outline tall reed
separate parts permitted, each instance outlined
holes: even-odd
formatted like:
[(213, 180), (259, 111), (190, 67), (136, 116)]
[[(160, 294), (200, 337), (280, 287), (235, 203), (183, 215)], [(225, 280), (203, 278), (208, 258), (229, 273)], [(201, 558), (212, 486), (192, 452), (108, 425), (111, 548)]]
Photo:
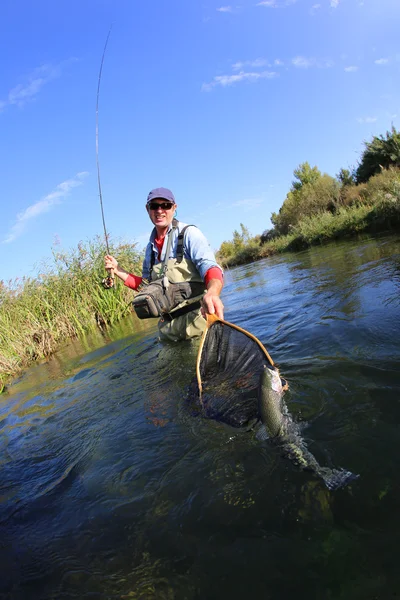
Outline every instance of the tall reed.
[[(104, 289), (101, 282), (105, 275), (104, 264), (105, 245), (99, 236), (94, 239), (80, 244), (77, 248), (66, 252), (54, 246), (51, 263), (42, 266), (36, 278), (24, 278), (20, 281), (0, 284), (0, 391), (11, 377), (35, 360), (50, 355), (64, 339), (80, 335), (97, 327), (107, 327), (131, 312), (132, 291), (127, 288), (118, 280), (112, 289)], [(136, 244), (124, 243), (110, 244), (110, 251), (127, 271), (140, 275), (142, 256), (136, 249)]]

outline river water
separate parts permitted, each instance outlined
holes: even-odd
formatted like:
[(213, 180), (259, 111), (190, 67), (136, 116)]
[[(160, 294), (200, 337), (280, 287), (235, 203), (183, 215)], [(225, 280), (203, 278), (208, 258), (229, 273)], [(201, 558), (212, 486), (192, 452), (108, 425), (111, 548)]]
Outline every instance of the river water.
[(191, 342), (165, 346), (158, 343), (155, 324), (130, 318), (110, 332), (67, 345), (48, 362), (33, 367), (0, 398), (0, 597), (9, 600), (82, 598), (233, 599), (246, 597), (268, 599), (309, 598), (367, 600), (397, 597), (400, 586), (397, 552), (400, 528), (400, 240), (396, 235), (337, 243), (272, 258), (228, 271), (223, 296), (227, 319), (259, 337), (291, 385), (285, 399), (294, 420), (308, 424), (303, 431), (308, 447), (323, 464), (349, 469), (360, 477), (348, 487), (330, 493), (319, 479), (283, 458), (272, 443), (259, 441), (252, 432), (243, 432), (203, 417), (187, 403), (187, 388), (193, 378), (197, 346)]

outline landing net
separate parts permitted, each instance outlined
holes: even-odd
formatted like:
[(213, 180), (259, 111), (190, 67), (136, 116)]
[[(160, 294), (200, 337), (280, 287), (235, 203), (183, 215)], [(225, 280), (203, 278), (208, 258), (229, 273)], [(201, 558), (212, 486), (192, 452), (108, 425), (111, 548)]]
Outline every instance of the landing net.
[(257, 338), (245, 330), (231, 323), (220, 319), (214, 315), (207, 315), (207, 328), (203, 334), (198, 352), (196, 368), (197, 379), (201, 403), (206, 416), (226, 423), (235, 427), (249, 426), (258, 419), (258, 388), (260, 377), (264, 366), (274, 367), (273, 361), (265, 348)]

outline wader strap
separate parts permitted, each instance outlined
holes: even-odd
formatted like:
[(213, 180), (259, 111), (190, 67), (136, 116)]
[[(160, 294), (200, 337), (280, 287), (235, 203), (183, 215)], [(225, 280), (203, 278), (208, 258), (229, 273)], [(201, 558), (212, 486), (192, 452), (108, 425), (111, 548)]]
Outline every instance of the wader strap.
[(165, 313), (161, 316), (163, 317), (160, 319), (165, 321), (170, 322), (174, 319), (194, 310), (200, 309), (201, 305), (200, 301), (198, 301), (191, 304), (189, 304), (181, 308), (170, 313)]
[[(184, 247), (184, 235), (187, 228), (194, 225), (186, 225), (178, 235), (177, 249), (176, 258), (178, 264), (182, 261), (184, 252), (183, 253)], [(169, 258), (170, 242), (171, 237), (173, 229), (178, 227), (178, 221), (174, 218), (172, 222), (172, 228), (167, 236), (169, 237), (165, 255), (164, 264), (166, 264)], [(151, 254), (150, 269), (150, 275), (149, 279), (151, 280), (151, 275), (155, 262), (155, 256), (153, 250)], [(164, 273), (165, 268), (164, 266), (163, 271)]]
[[(174, 218), (172, 221), (172, 227), (168, 235), (167, 245), (166, 250), (165, 257), (163, 262), (163, 266), (162, 273), (165, 273), (167, 263), (169, 258), (169, 254), (171, 245), (172, 235), (173, 229), (177, 228), (178, 226), (178, 220)], [(150, 266), (150, 274), (149, 278), (151, 281), (151, 276), (152, 272), (155, 262), (155, 257), (153, 249), (151, 253)], [(154, 227), (154, 235), (156, 235), (156, 230)]]
[(184, 237), (184, 236), (186, 229), (193, 225), (186, 225), (179, 234), (178, 236), (177, 251), (176, 256), (177, 264), (181, 262), (183, 258)]

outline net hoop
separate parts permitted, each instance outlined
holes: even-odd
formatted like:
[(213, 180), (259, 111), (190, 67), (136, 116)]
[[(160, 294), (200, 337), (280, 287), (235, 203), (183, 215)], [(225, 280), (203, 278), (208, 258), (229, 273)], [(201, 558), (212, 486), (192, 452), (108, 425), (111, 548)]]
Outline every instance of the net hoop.
[(257, 344), (264, 354), (268, 361), (271, 367), (275, 367), (274, 363), (272, 359), (266, 349), (263, 345), (254, 335), (242, 328), (236, 325), (225, 320), (221, 319), (214, 314), (207, 314), (206, 317), (207, 325), (202, 335), (198, 351), (196, 363), (196, 374), (198, 385), (199, 391), (199, 395), (201, 398), (202, 390), (202, 384), (200, 370), (200, 365), (202, 352), (207, 334), (209, 329), (214, 323), (219, 322), (240, 332), (244, 334), (251, 339)]

